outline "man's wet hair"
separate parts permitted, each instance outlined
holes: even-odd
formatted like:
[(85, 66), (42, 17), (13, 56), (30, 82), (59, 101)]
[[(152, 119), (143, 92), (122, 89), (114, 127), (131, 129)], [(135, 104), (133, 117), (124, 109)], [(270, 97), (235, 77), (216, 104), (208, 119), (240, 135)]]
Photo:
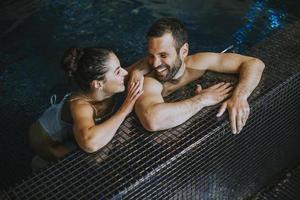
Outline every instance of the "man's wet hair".
[(154, 22), (154, 23), (150, 28), (147, 34), (147, 39), (154, 37), (160, 37), (164, 35), (166, 33), (171, 33), (173, 37), (175, 42), (175, 47), (178, 54), (180, 49), (185, 43), (189, 42), (188, 41), (188, 35), (185, 27), (183, 23), (177, 19), (172, 17), (164, 17), (166, 18), (161, 18)]

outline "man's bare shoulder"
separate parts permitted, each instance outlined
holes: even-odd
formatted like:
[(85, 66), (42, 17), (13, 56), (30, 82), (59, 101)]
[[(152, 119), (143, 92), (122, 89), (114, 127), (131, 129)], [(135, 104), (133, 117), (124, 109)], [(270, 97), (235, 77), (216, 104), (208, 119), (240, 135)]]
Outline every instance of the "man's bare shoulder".
[(153, 92), (158, 93), (160, 94), (163, 89), (163, 85), (156, 79), (153, 77), (149, 76), (145, 76), (144, 80), (144, 84), (143, 86), (144, 92), (149, 93), (147, 92), (151, 93)]
[(198, 53), (191, 55), (187, 57), (185, 63), (186, 61), (186, 67), (191, 69), (202, 70), (207, 70), (208, 68), (215, 59), (218, 59), (220, 53), (206, 52), (201, 52), (199, 53)]
[(164, 102), (163, 98), (161, 94), (163, 87), (161, 83), (157, 80), (155, 78), (146, 76), (144, 80), (143, 90), (144, 90), (143, 94), (140, 96), (136, 102), (135, 106), (135, 110), (138, 115), (139, 115), (139, 113), (145, 111), (143, 110), (150, 107), (148, 106), (154, 105), (152, 104), (160, 103)]

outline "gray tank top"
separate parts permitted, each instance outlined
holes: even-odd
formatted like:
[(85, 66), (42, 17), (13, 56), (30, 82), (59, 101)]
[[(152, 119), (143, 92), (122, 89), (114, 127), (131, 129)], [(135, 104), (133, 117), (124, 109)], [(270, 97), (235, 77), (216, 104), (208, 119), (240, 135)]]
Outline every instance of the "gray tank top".
[[(43, 128), (54, 141), (58, 141), (63, 143), (69, 140), (74, 138), (73, 135), (73, 124), (66, 122), (61, 119), (61, 116), (62, 108), (65, 102), (72, 93), (67, 93), (64, 97), (59, 103), (56, 103), (56, 95), (52, 95), (50, 100), (51, 106), (47, 109), (46, 109), (42, 115), (38, 120), (41, 125)], [(102, 118), (99, 117), (94, 119), (96, 124), (100, 123), (102, 119)], [(92, 106), (94, 110), (96, 109)]]

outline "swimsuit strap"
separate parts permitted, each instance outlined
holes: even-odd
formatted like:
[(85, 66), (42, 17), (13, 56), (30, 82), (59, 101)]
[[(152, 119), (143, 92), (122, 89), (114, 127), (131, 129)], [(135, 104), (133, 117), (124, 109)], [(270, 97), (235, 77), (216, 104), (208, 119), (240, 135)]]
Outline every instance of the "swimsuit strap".
[[(57, 96), (58, 95), (54, 94), (50, 97), (50, 103), (51, 105), (55, 105), (57, 101)], [(63, 97), (62, 101), (65, 101), (71, 94), (72, 93), (68, 93)]]
[(57, 97), (55, 93), (54, 96), (53, 94), (50, 98), (50, 104), (52, 105), (56, 104)]

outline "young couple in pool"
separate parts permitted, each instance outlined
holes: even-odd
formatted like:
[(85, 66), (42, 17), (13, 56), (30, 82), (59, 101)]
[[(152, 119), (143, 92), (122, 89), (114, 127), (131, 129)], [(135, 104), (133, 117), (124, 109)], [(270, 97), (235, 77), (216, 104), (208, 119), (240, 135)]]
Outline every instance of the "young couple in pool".
[[(43, 114), (30, 128), (30, 144), (39, 156), (47, 160), (55, 160), (65, 155), (73, 149), (72, 138), (84, 152), (95, 152), (109, 143), (128, 114), (134, 109), (142, 125), (149, 131), (163, 130), (180, 125), (205, 107), (214, 105), (222, 102), (216, 117), (220, 116), (227, 110), (229, 115), (232, 132), (237, 135), (245, 125), (250, 111), (247, 99), (259, 82), (264, 68), (264, 63), (257, 58), (231, 53), (218, 53), (204, 52), (189, 55), (188, 34), (182, 22), (174, 18), (160, 18), (150, 28), (147, 34), (148, 55), (125, 70), (121, 67), (120, 62), (115, 53), (107, 49), (97, 48), (71, 48), (66, 51), (62, 59), (62, 66), (67, 76), (72, 77), (81, 90), (68, 94), (60, 103), (51, 105)], [(164, 102), (164, 97), (185, 85), (201, 77), (206, 70), (224, 73), (239, 73), (239, 81), (235, 89), (228, 83), (222, 82), (205, 89), (198, 85), (193, 97), (180, 101), (169, 103)], [(108, 117), (103, 117), (108, 113), (110, 113), (115, 102), (113, 98), (116, 94), (126, 90), (126, 96), (124, 102), (116, 112)]]

